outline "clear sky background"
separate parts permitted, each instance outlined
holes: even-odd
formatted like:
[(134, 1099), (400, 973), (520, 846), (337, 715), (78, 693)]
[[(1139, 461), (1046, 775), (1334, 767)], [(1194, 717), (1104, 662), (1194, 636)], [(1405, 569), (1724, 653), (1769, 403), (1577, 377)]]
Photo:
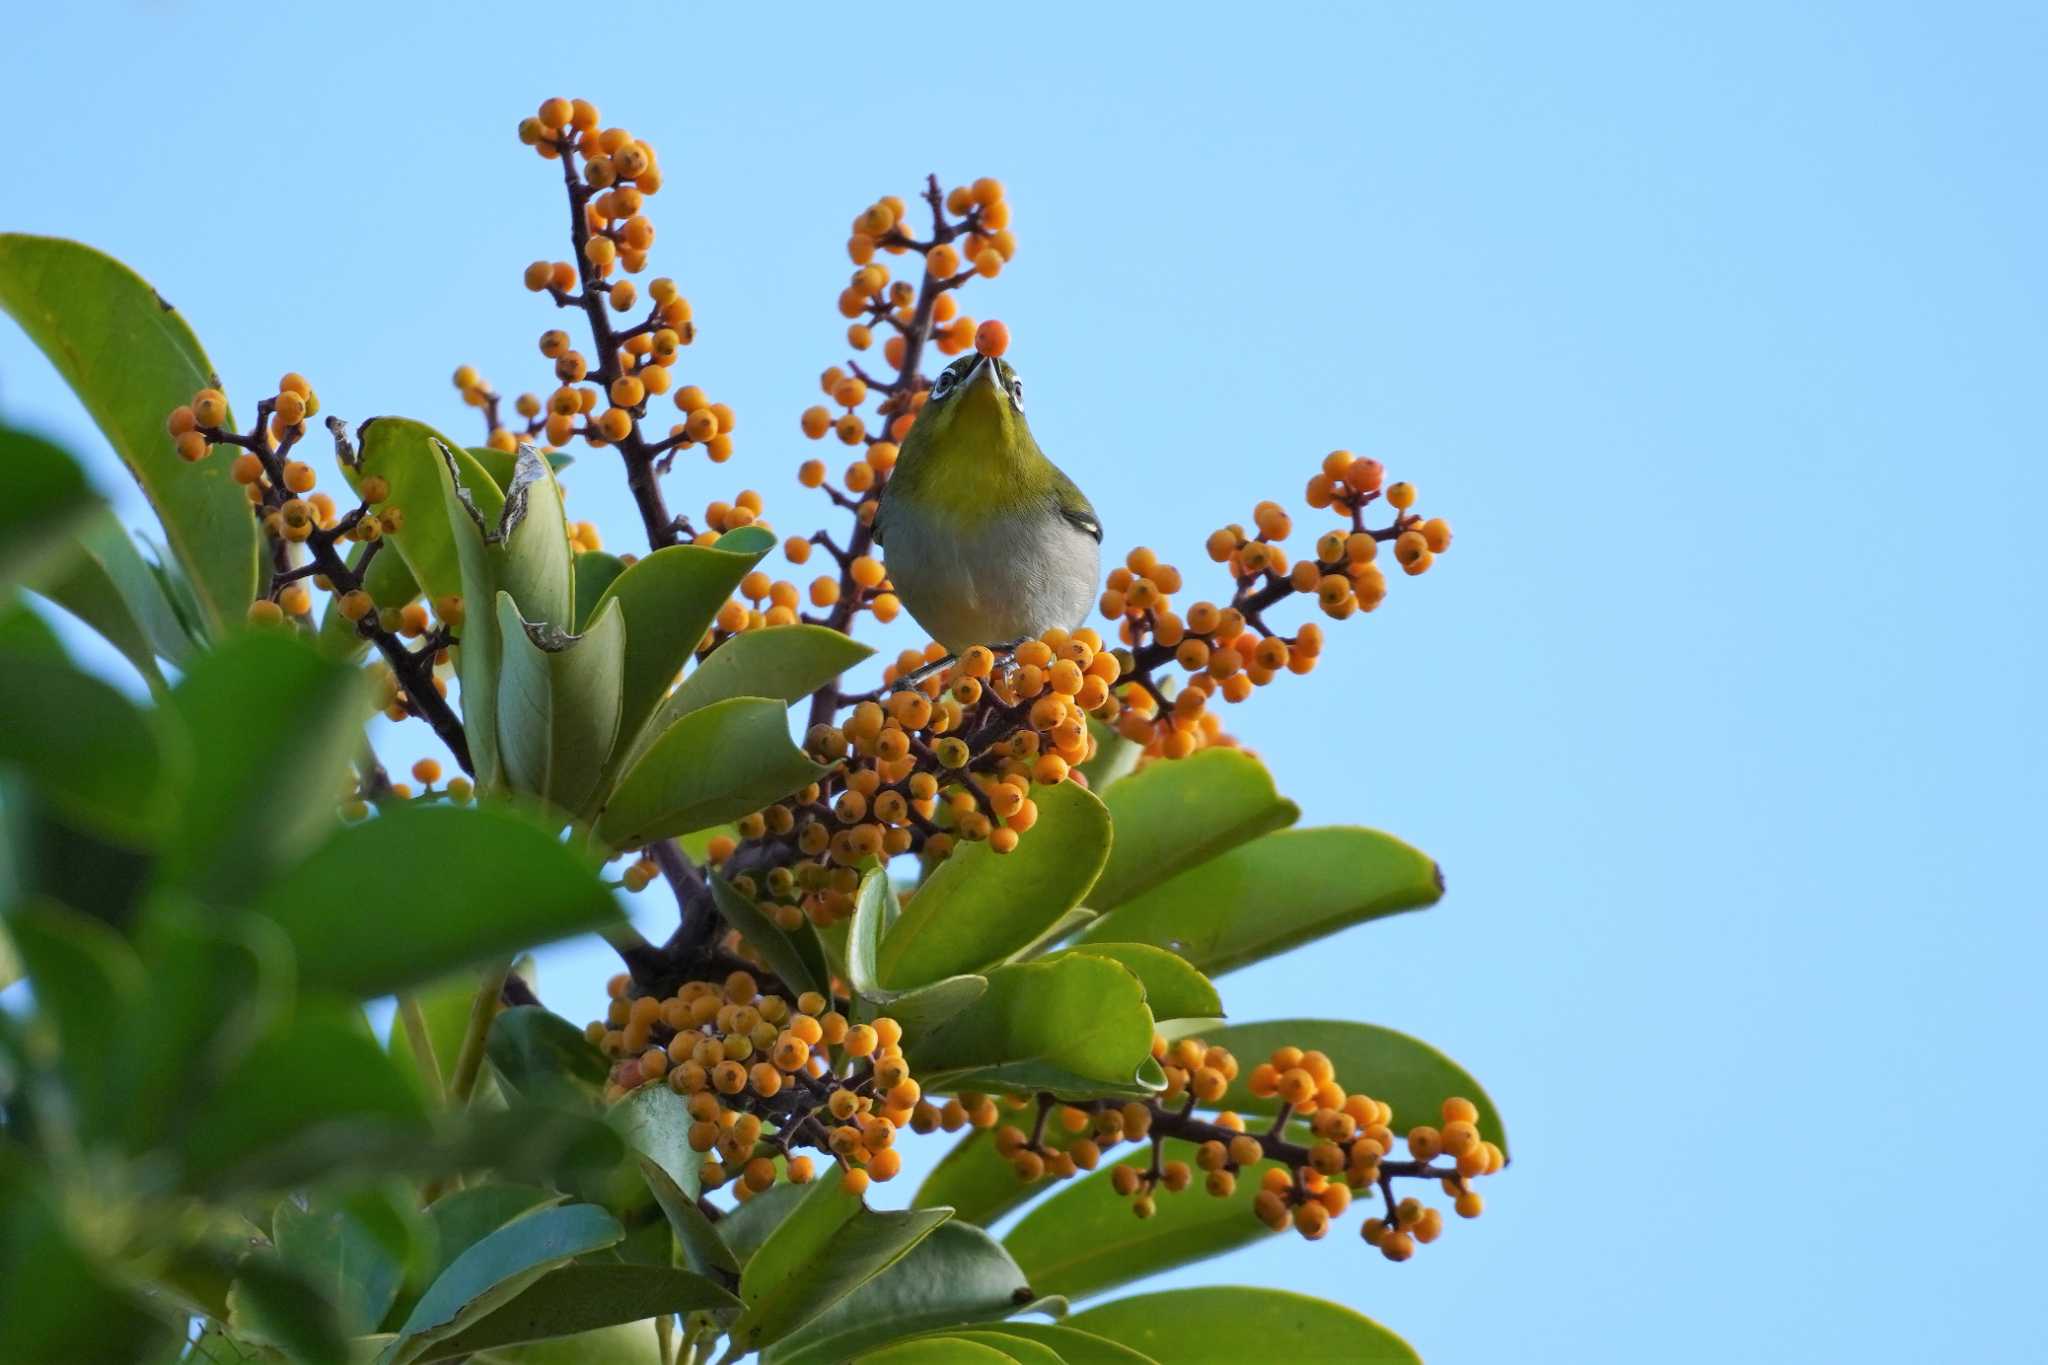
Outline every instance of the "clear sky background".
[[(517, 282), (526, 261), (563, 254), (560, 184), (512, 135), (541, 96), (586, 95), (662, 152), (656, 269), (684, 282), (703, 330), (683, 372), (739, 411), (733, 464), (678, 466), (670, 502), (690, 510), (751, 485), (783, 529), (816, 526), (823, 502), (793, 482), (818, 370), (846, 357), (835, 310), (848, 219), (879, 194), (994, 173), (1009, 185), (1020, 247), (1013, 268), (966, 303), (1009, 322), (1040, 440), (1094, 497), (1112, 546), (1151, 543), (1200, 580), (1205, 531), (1300, 486), (1330, 447), (1375, 454), (1457, 527), (1455, 549), (1371, 616), (1333, 627), (1324, 665), (1232, 715), (1312, 822), (1364, 821), (1406, 836), (1442, 860), (1451, 892), (1437, 910), (1359, 929), (1224, 981), (1234, 1017), (1359, 1016), (1426, 1036), (1478, 1073), (1508, 1116), (1517, 1162), (1488, 1188), (1489, 1213), (1397, 1268), (1344, 1233), (1316, 1246), (1279, 1238), (1172, 1279), (1286, 1285), (1349, 1302), (1407, 1334), (1432, 1362), (2036, 1359), (2042, 1124), (2043, 509), (2047, 20), (2026, 5), (1000, 6), (890, 14), (842, 7), (195, 6), (117, 3), (11, 13), (0, 82), (18, 116), (0, 226), (74, 235), (128, 260), (186, 312), (236, 394), (302, 369), (335, 414), (407, 413), (471, 432), (446, 375), (469, 361), (509, 392), (546, 385), (533, 337), (556, 318)], [(73, 439), (137, 524), (144, 514), (75, 404), (17, 331), (0, 327), (0, 412)], [(569, 476), (572, 510), (630, 549), (637, 524), (615, 469), (588, 455)], [(594, 1010), (603, 956), (552, 953), (542, 993), (567, 1014)], [(428, 751), (412, 726), (385, 737), (394, 765)]]

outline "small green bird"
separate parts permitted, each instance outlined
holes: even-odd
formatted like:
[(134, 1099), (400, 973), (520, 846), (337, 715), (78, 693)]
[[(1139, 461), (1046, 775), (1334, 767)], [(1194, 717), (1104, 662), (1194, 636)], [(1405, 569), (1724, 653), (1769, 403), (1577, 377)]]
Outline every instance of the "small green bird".
[(1072, 629), (1084, 620), (1097, 594), (1102, 528), (1087, 498), (1042, 452), (1025, 421), (1022, 383), (1008, 363), (997, 357), (978, 354), (957, 359), (942, 372), (909, 432), (876, 511), (875, 539), (884, 548), (887, 573), (901, 602), (930, 635), (955, 654), (973, 645), (1008, 646), (1056, 627)]

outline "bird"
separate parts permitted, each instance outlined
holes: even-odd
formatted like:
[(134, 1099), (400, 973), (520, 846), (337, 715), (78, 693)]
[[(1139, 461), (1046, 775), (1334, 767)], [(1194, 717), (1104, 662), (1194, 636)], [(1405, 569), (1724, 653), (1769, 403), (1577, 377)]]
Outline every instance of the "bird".
[(977, 352), (954, 361), (940, 374), (905, 438), (876, 510), (873, 530), (892, 589), (917, 623), (955, 657), (976, 644), (1001, 651), (1054, 628), (1078, 628), (1097, 596), (1102, 526), (1086, 495), (1042, 452), (1026, 421), (1022, 380), (1001, 357)]

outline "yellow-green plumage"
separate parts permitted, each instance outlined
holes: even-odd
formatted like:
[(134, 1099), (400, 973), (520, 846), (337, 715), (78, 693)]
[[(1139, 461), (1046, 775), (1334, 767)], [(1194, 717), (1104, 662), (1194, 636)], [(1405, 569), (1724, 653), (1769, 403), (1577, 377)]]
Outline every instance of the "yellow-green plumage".
[(876, 527), (891, 581), (908, 611), (935, 638), (955, 653), (973, 644), (1000, 645), (1083, 621), (1094, 599), (1099, 571), (1099, 525), (1085, 496), (1040, 450), (1024, 417), (1021, 380), (1000, 358), (973, 356), (954, 362), (941, 376), (905, 440), (878, 509)]

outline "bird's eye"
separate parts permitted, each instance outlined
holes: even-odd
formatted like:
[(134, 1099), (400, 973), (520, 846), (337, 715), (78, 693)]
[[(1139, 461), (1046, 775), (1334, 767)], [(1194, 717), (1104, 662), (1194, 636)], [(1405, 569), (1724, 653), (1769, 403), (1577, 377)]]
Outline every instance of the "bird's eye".
[(1021, 379), (1012, 378), (1010, 389), (1015, 406), (1021, 410), (1024, 406), (1023, 393), (1023, 385)]
[(937, 400), (945, 398), (955, 385), (956, 379), (954, 372), (949, 369), (943, 372), (933, 386), (932, 399)]

